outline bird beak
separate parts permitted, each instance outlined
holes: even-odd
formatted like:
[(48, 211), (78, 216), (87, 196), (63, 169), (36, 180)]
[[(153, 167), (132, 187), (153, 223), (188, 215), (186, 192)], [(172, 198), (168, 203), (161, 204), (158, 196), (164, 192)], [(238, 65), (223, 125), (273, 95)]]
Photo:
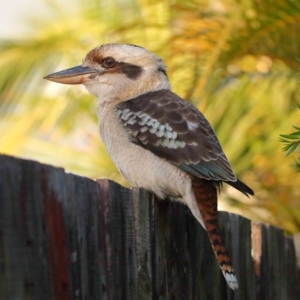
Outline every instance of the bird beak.
[(91, 81), (93, 81), (95, 77), (99, 72), (100, 71), (87, 67), (83, 67), (79, 65), (68, 69), (53, 73), (46, 76), (43, 78), (54, 82), (65, 84), (69, 84), (73, 85), (78, 84), (82, 84)]

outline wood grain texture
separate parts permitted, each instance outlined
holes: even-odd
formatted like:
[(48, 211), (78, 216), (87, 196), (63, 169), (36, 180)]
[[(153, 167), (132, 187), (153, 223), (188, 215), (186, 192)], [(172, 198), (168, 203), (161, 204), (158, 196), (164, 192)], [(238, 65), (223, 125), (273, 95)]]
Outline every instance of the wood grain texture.
[(256, 299), (262, 300), (265, 299), (277, 300), (286, 299), (300, 299), (299, 276), (299, 270), (297, 267), (297, 263), (295, 249), (293, 239), (284, 235), (282, 230), (266, 224), (253, 223), (251, 232), (256, 233), (252, 235), (253, 250), (253, 257), (255, 257), (255, 268), (256, 290)]
[(254, 271), (251, 249), (251, 222), (243, 217), (227, 213), (220, 213), (219, 221), (224, 240), (233, 260), (240, 286), (236, 292), (228, 288), (216, 261), (206, 233), (184, 205), (175, 202), (158, 200), (148, 191), (141, 189), (126, 189), (115, 183), (107, 180), (94, 181), (90, 179), (66, 173), (61, 169), (26, 160), (0, 155), (0, 299), (52, 299), (56, 300), (67, 299), (179, 299), (214, 299), (218, 300), (237, 299), (300, 299), (294, 244), (292, 239), (283, 235), (282, 231), (271, 226), (260, 224), (255, 225), (261, 238), (261, 243), (256, 248), (259, 255), (258, 273)]

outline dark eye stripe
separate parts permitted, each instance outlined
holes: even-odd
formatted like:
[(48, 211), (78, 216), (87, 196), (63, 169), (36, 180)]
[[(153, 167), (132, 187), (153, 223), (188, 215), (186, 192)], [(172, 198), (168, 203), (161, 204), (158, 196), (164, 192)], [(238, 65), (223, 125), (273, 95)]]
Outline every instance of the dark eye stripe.
[[(116, 61), (113, 57), (108, 57), (104, 58), (99, 56), (93, 58), (93, 61), (99, 64), (104, 68), (106, 69), (105, 73), (109, 72), (110, 73), (122, 73), (125, 75), (130, 79), (134, 80), (138, 78), (142, 73), (143, 72), (143, 68), (137, 65), (132, 64), (124, 62), (120, 62)], [(115, 63), (110, 62), (112, 59)]]
[(159, 66), (158, 71), (161, 72), (168, 78), (167, 74), (165, 69), (161, 67), (160, 68)]
[(125, 74), (128, 78), (133, 79), (133, 80), (138, 78), (141, 74), (143, 70), (142, 67), (135, 65), (127, 63), (119, 63), (121, 72)]

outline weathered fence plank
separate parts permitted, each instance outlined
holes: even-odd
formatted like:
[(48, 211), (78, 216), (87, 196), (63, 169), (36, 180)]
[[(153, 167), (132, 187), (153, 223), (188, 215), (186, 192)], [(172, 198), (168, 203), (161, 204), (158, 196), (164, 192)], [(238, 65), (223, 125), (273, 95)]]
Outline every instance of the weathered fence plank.
[(141, 189), (129, 190), (107, 180), (96, 181), (66, 173), (61, 169), (25, 160), (0, 155), (0, 299), (89, 299), (222, 299), (262, 299), (267, 300), (300, 299), (299, 281), (294, 244), (291, 238), (283, 236), (282, 231), (267, 225), (257, 224), (251, 225), (250, 221), (234, 214), (220, 213), (221, 229), (233, 260), (239, 282), (240, 288), (234, 292), (228, 288), (222, 276), (205, 232), (184, 205), (175, 202), (158, 200), (150, 193)]

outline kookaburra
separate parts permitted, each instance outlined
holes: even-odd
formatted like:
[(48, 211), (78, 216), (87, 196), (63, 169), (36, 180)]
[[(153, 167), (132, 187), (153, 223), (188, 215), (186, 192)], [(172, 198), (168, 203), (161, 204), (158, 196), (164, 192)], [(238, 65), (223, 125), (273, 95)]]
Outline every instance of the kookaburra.
[(224, 276), (229, 286), (233, 289), (238, 289), (237, 279), (232, 266), (231, 261), (221, 236), (217, 218), (217, 192), (222, 182), (226, 182), (246, 195), (254, 193), (250, 188), (236, 178), (215, 134), (209, 123), (205, 118), (193, 105), (182, 99), (171, 91), (164, 63), (159, 57), (141, 47), (128, 44), (107, 44), (96, 47), (87, 54), (81, 65), (48, 75), (45, 79), (64, 84), (83, 84), (89, 92), (98, 98), (97, 111), (100, 135), (112, 160), (124, 178), (134, 186), (148, 189), (162, 199), (168, 197), (178, 199), (188, 206), (194, 216), (207, 232), (213, 249)]

